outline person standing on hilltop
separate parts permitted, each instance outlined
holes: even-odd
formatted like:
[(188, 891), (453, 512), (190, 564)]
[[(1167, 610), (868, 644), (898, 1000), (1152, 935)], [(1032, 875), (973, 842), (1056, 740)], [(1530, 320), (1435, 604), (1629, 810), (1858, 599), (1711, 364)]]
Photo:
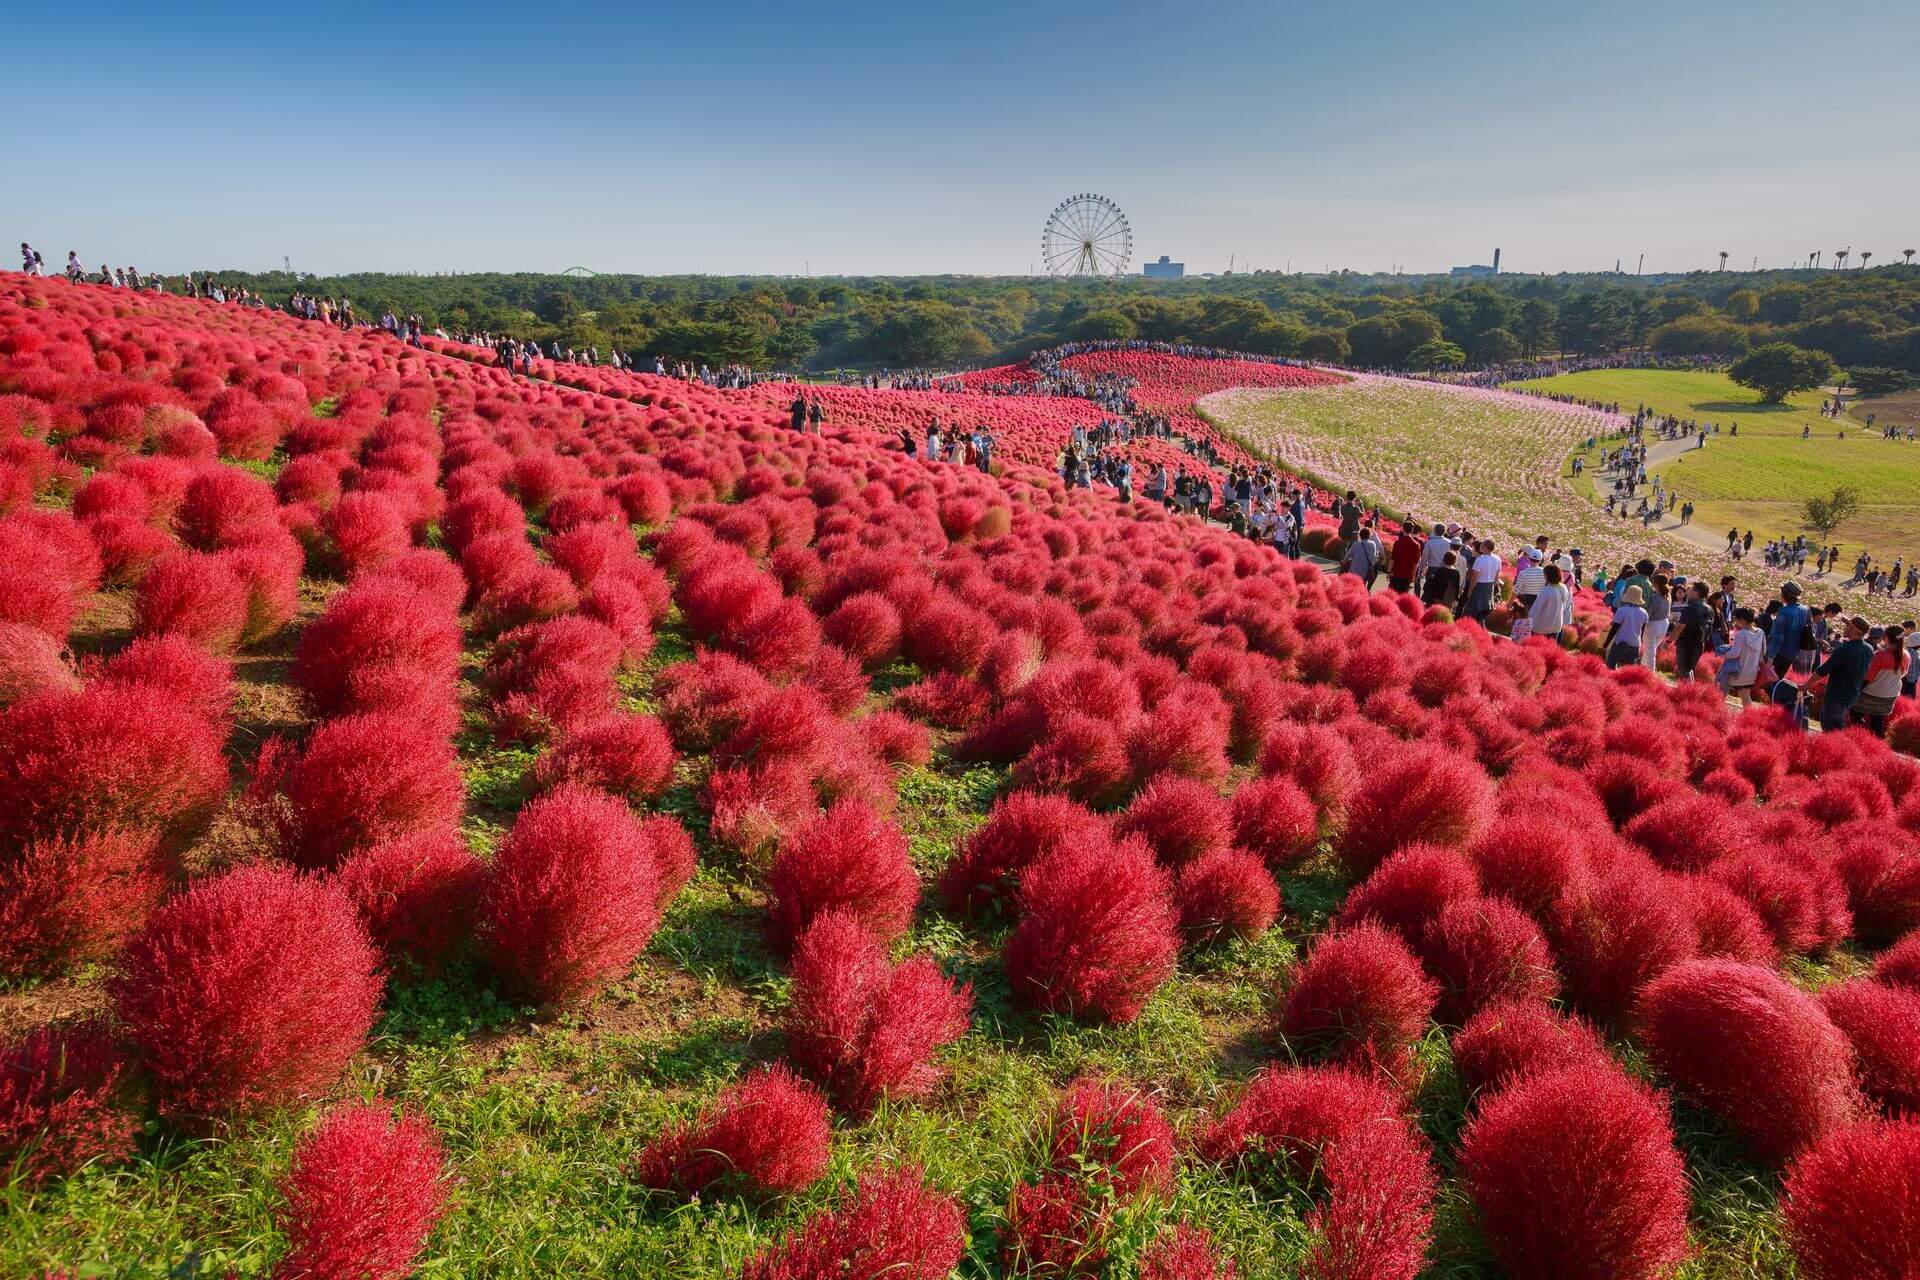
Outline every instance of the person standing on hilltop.
[(790, 407), (791, 419), (791, 429), (797, 433), (804, 433), (806, 428), (807, 412), (808, 407), (803, 394), (797, 394)]

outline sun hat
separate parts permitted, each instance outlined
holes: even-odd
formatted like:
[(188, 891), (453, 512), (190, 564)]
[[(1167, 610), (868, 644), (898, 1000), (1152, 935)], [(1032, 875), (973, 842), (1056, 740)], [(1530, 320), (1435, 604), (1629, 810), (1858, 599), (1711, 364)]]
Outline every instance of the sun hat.
[(1639, 606), (1644, 604), (1641, 588), (1636, 585), (1630, 585), (1621, 593), (1621, 600), (1623, 604)]

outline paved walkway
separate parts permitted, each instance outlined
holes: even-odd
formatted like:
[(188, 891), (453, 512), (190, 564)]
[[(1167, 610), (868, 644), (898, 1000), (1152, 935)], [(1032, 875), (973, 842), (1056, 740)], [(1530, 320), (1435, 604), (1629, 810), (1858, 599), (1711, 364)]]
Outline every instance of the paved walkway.
[[(1717, 553), (1731, 565), (1731, 560), (1726, 555), (1727, 542), (1723, 533), (1698, 524), (1682, 524), (1676, 507), (1656, 521), (1654, 527), (1705, 550)], [(1696, 435), (1680, 439), (1655, 441), (1648, 446), (1645, 469), (1651, 476), (1663, 464), (1697, 451)], [(1801, 580), (1854, 594), (1865, 594), (1864, 584), (1850, 584), (1848, 578), (1830, 570), (1828, 573), (1808, 572), (1798, 575)], [(1638, 523), (1632, 517), (1621, 523)], [(1601, 487), (1596, 479), (1596, 492)]]

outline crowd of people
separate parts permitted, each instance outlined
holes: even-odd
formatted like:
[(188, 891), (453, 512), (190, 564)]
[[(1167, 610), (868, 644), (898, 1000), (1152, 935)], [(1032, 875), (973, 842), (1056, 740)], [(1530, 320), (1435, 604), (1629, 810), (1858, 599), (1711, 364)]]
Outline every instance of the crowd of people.
[[(995, 441), (990, 431), (983, 427), (943, 429), (936, 417), (925, 430), (923, 453), (922, 444), (909, 428), (900, 428), (899, 435), (901, 450), (910, 458), (923, 457), (927, 460), (974, 468), (991, 474)], [(819, 406), (817, 399), (807, 408), (802, 397), (796, 397), (793, 410), (795, 430), (806, 430), (801, 421), (803, 410), (807, 419), (817, 430)]]

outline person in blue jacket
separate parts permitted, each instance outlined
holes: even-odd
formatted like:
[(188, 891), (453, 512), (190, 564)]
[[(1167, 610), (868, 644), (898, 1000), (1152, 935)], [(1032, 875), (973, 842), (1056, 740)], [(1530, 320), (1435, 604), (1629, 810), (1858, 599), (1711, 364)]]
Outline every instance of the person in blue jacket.
[(1801, 591), (1797, 583), (1787, 582), (1781, 588), (1782, 607), (1776, 615), (1768, 635), (1767, 656), (1776, 671), (1784, 675), (1794, 663), (1798, 662), (1811, 634), (1811, 613), (1800, 601)]

